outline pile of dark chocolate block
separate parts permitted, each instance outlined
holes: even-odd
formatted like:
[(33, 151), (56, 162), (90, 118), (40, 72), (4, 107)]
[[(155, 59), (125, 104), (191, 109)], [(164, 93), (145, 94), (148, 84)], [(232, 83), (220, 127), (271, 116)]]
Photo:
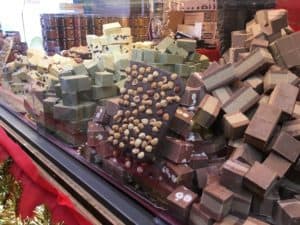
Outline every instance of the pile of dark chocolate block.
[(237, 30), (244, 29), (245, 24), (254, 16), (257, 10), (274, 8), (276, 4), (276, 0), (242, 0), (244, 1), (236, 0), (217, 0), (218, 14), (217, 16), (218, 20), (217, 19), (218, 24), (217, 24), (221, 47), (222, 52), (223, 52), (230, 47), (231, 39), (230, 35), (232, 31)]
[[(184, 224), (195, 225), (263, 225), (267, 224), (282, 225), (300, 225), (300, 219), (300, 94), (299, 90), (300, 62), (300, 32), (294, 32), (288, 25), (286, 10), (262, 10), (257, 12), (254, 19), (248, 23), (245, 30), (232, 32), (232, 45), (218, 64), (214, 61), (204, 73), (193, 73), (187, 80), (185, 89), (175, 115), (169, 115), (170, 123), (167, 131), (157, 146), (151, 146), (151, 150), (157, 148), (152, 162), (135, 160), (131, 154), (138, 154), (139, 150), (120, 155), (118, 145), (121, 134), (114, 131), (123, 129), (123, 127), (114, 127), (112, 120), (117, 120), (119, 111), (124, 104), (124, 95), (107, 102), (106, 106), (99, 107), (90, 126), (90, 135), (97, 138), (96, 151), (103, 164), (103, 168), (115, 178), (122, 182), (137, 184), (154, 199), (159, 201), (167, 207), (170, 213)], [(133, 74), (132, 69), (138, 74), (145, 71), (135, 65), (127, 72)], [(135, 92), (125, 85), (124, 93)], [(125, 130), (132, 125), (125, 125)], [(142, 138), (148, 136), (138, 134)], [(131, 119), (134, 123), (136, 117)], [(111, 140), (106, 139), (111, 136)]]

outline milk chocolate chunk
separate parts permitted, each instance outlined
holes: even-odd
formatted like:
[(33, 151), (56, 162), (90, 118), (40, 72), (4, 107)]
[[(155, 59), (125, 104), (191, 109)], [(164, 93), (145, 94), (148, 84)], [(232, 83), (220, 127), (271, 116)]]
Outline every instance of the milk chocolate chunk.
[(294, 120), (286, 122), (283, 125), (282, 130), (289, 134), (295, 138), (299, 140), (300, 140), (300, 119), (296, 119), (298, 120)]
[(60, 78), (61, 84), (61, 88), (63, 92), (70, 93), (84, 91), (91, 89), (91, 81), (89, 77), (85, 75), (75, 75), (73, 76), (68, 76), (62, 77)]
[(188, 218), (190, 210), (193, 204), (197, 199), (198, 197), (199, 196), (187, 188), (183, 186), (180, 186), (171, 193), (167, 198), (167, 200), (169, 204), (169, 208), (172, 214), (178, 218), (184, 221), (186, 221)]
[(231, 214), (235, 215), (241, 218), (245, 218), (249, 216), (251, 208), (253, 196), (249, 191), (245, 190), (241, 190), (237, 192), (234, 192), (233, 202), (232, 205)]
[(193, 113), (188, 111), (184, 108), (178, 108), (176, 111), (174, 118), (171, 121), (169, 129), (183, 137), (187, 139), (192, 129), (192, 120), (194, 115)]
[(253, 201), (253, 205), (252, 209), (254, 214), (256, 215), (263, 216), (270, 218), (272, 218), (275, 208), (276, 205), (278, 200), (280, 200), (280, 197), (278, 191), (275, 191), (275, 190), (263, 198), (256, 196), (254, 196)]
[(282, 157), (276, 153), (271, 153), (266, 159), (263, 163), (263, 165), (264, 165), (272, 170), (277, 173), (277, 174), (280, 178), (284, 177), (284, 176), (292, 165), (291, 162)]
[(258, 219), (252, 217), (248, 217), (247, 220), (241, 225), (269, 225), (269, 223), (264, 222)]
[(206, 93), (205, 94), (205, 90), (203, 86), (201, 88), (201, 86), (196, 88), (190, 87), (187, 86), (183, 95), (181, 99), (181, 100), (180, 104), (184, 106), (193, 107), (197, 106), (201, 101), (204, 97)]
[(287, 35), (277, 40), (272, 44), (271, 45), (271, 50), (274, 56), (274, 58), (277, 62), (278, 63), (288, 68), (291, 68), (300, 65), (300, 60), (299, 51), (300, 49), (298, 44), (300, 39), (300, 32), (296, 32), (290, 35)]
[(211, 184), (214, 183), (219, 180), (219, 167), (217, 166), (207, 166), (209, 167), (205, 167), (197, 169), (196, 172), (197, 184), (199, 189), (204, 189), (206, 186)]
[(236, 48), (246, 47), (245, 46), (245, 42), (251, 35), (245, 31), (243, 30), (238, 30), (240, 31), (235, 31), (231, 32), (231, 47)]
[(264, 80), (262, 76), (253, 76), (251, 77), (246, 80), (245, 81), (246, 84), (250, 85), (250, 87), (252, 87), (257, 93), (262, 94), (264, 90)]
[(249, 120), (243, 113), (237, 112), (238, 113), (226, 114), (224, 117), (224, 131), (225, 137), (232, 139), (237, 139), (242, 138), (247, 127), (250, 121)]
[(258, 162), (262, 162), (263, 157), (261, 153), (259, 151), (247, 144), (243, 144), (243, 145), (235, 149), (231, 156), (230, 155), (230, 159), (234, 160), (238, 160), (251, 166), (257, 161)]
[(252, 52), (248, 57), (234, 65), (235, 69), (235, 73), (238, 79), (243, 80), (248, 77), (252, 74), (261, 70), (265, 67), (269, 67), (270, 65), (274, 64), (274, 61), (271, 54), (270, 54), (268, 50), (260, 48)]
[(289, 199), (291, 200), (286, 200), (278, 201), (278, 208), (275, 218), (276, 225), (296, 225), (300, 224), (300, 201), (296, 199)]
[(204, 88), (204, 86), (202, 80), (203, 75), (202, 73), (194, 72), (196, 73), (192, 73), (188, 79), (186, 85), (188, 86), (186, 87), (197, 88)]
[(263, 104), (261, 104), (258, 108), (247, 129), (246, 128), (245, 137), (245, 142), (254, 146), (261, 150), (265, 149), (272, 136), (281, 115), (281, 110), (274, 106)]
[(213, 225), (215, 220), (213, 219), (209, 213), (204, 212), (200, 203), (194, 203), (192, 206), (190, 213), (189, 220), (189, 225)]
[(203, 168), (208, 166), (208, 156), (204, 153), (193, 153), (192, 152), (190, 161), (189, 165), (192, 169), (196, 169)]
[(280, 83), (282, 84), (277, 85), (271, 95), (269, 102), (269, 104), (277, 107), (282, 110), (285, 114), (292, 115), (296, 102), (298, 96), (299, 90), (300, 89), (292, 85), (288, 84)]
[(287, 133), (282, 131), (276, 140), (272, 148), (275, 152), (279, 154), (286, 159), (293, 163), (297, 161), (297, 160), (300, 155), (300, 142)]
[(226, 216), (221, 222), (217, 222), (213, 224), (215, 225), (240, 225), (241, 223), (241, 219), (232, 215), (230, 215)]
[(244, 112), (251, 108), (253, 106), (258, 102), (260, 98), (257, 92), (254, 91), (253, 88), (249, 87), (242, 87), (232, 95), (230, 99), (225, 103), (223, 104), (222, 109), (227, 113)]
[(165, 158), (169, 160), (174, 163), (181, 164), (190, 162), (191, 152), (192, 154), (193, 149), (193, 145), (187, 142), (183, 141), (182, 140), (170, 137), (166, 137), (162, 145), (162, 149), (160, 152), (161, 155)]
[(259, 196), (263, 197), (269, 194), (272, 189), (277, 182), (278, 174), (266, 166), (257, 162), (256, 161), (245, 176), (244, 179), (244, 185), (250, 190)]
[(293, 112), (292, 117), (298, 119), (300, 119), (300, 102), (298, 102), (300, 101), (296, 102)]
[(238, 191), (242, 189), (243, 187), (243, 181), (244, 177), (249, 170), (250, 166), (244, 163), (238, 161), (228, 160), (227, 160), (222, 167), (221, 172), (221, 178), (220, 180), (221, 184), (229, 189), (234, 191)]
[(265, 74), (264, 79), (264, 91), (267, 92), (271, 91), (272, 90), (276, 87), (276, 85), (283, 83), (287, 83), (290, 84), (295, 85), (298, 83), (299, 79), (295, 74), (290, 71), (274, 65), (275, 66), (270, 67), (269, 71)]
[(193, 119), (195, 123), (205, 128), (208, 128), (214, 123), (218, 116), (221, 108), (220, 103), (218, 99), (210, 95), (206, 95), (199, 105), (198, 111)]
[(228, 87), (220, 87), (222, 88), (215, 89), (212, 93), (213, 96), (217, 98), (218, 98), (221, 103), (221, 104), (225, 104), (225, 102), (226, 102), (231, 98), (232, 94), (232, 92), (230, 88)]
[(229, 190), (223, 186), (220, 185), (216, 183), (215, 183), (206, 187), (203, 192), (201, 199), (201, 205), (208, 213), (212, 215), (212, 218), (216, 220), (217, 221), (221, 221), (224, 217), (228, 215), (231, 209), (232, 205), (233, 197), (233, 193)]
[(208, 74), (203, 77), (203, 83), (207, 91), (212, 91), (220, 87), (225, 86), (232, 82), (232, 81), (236, 79), (236, 77), (233, 66), (230, 64), (223, 66), (217, 70), (212, 72)]
[(189, 187), (191, 187), (192, 186), (193, 174), (194, 171), (189, 167), (185, 165), (177, 165), (170, 162), (166, 162), (165, 165), (163, 165), (161, 170), (164, 176), (171, 184), (176, 185), (183, 185)]

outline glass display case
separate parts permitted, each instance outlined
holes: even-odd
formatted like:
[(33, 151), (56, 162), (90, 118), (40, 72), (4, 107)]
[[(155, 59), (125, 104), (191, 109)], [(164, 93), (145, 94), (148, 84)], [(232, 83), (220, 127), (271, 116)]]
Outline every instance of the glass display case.
[[(288, 221), (299, 221), (299, 211), (293, 209), (299, 209), (299, 173), (300, 169), (299, 132), (300, 105), (299, 98), (300, 34), (289, 26), (288, 11), (283, 9), (269, 9), (276, 6), (272, 0), (260, 4), (256, 1), (213, 0), (127, 1), (28, 1), (24, 2), (21, 12), (22, 25), (18, 33), (6, 29), (19, 29), (1, 21), (5, 34), (1, 44), (0, 59), (2, 63), (0, 93), (1, 117), (35, 144), (43, 154), (47, 155), (68, 174), (115, 212), (120, 210), (120, 218), (127, 222), (138, 224), (145, 219), (145, 224), (215, 224), (231, 221), (235, 223), (263, 223), (281, 225), (286, 211)], [(214, 62), (210, 62), (209, 57), (198, 50), (202, 48), (217, 51), (221, 41), (225, 53)]]

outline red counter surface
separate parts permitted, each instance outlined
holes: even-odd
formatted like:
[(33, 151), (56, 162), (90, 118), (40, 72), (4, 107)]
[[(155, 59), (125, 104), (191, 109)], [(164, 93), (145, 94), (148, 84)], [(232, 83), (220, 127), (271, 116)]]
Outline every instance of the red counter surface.
[(289, 10), (288, 11), (288, 15), (289, 23), (292, 28), (296, 30), (300, 30), (300, 1), (298, 0), (277, 0), (277, 8), (281, 8)]
[(33, 216), (31, 215), (35, 207), (42, 204), (46, 205), (52, 214), (53, 223), (54, 222), (64, 221), (66, 225), (93, 225), (85, 217), (78, 212), (76, 208), (67, 196), (66, 196), (50, 183), (42, 177), (37, 167), (33, 163), (30, 157), (12, 140), (8, 137), (4, 130), (0, 126), (0, 163), (10, 156), (14, 162), (11, 168), (11, 172), (21, 184), (23, 190), (20, 202), (19, 203), (19, 214), (24, 218)]

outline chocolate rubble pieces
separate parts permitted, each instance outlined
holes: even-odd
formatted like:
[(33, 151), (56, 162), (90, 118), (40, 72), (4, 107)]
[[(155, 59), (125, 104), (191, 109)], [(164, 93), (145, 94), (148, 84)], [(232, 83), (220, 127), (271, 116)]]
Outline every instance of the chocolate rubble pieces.
[[(126, 69), (127, 79), (120, 91), (122, 96), (105, 100), (94, 116), (94, 123), (101, 125), (90, 124), (91, 145), (96, 144), (97, 155), (103, 159), (104, 169), (127, 183), (132, 182), (167, 208), (168, 212), (184, 224), (197, 225), (217, 225), (222, 224), (251, 225), (274, 224), (283, 225), (282, 220), (294, 225), (298, 218), (298, 201), (296, 195), (300, 195), (297, 176), (292, 176), (299, 173), (299, 158), (300, 122), (298, 118), (299, 90), (299, 68), (287, 65), (297, 64), (288, 57), (296, 52), (297, 33), (287, 32), (286, 11), (282, 10), (258, 11), (255, 19), (248, 23), (244, 31), (232, 32), (232, 47), (220, 62), (211, 62), (206, 71), (196, 69), (201, 56), (193, 52), (196, 44), (192, 41), (177, 40), (167, 37), (154, 47), (136, 45), (131, 55), (138, 62), (134, 62)], [(290, 50), (282, 48), (284, 39), (293, 39)], [(132, 176), (128, 181), (124, 180), (125, 174), (123, 169)], [(185, 89), (180, 78), (187, 81)], [(140, 62), (146, 62), (152, 66), (148, 66)], [(291, 201), (290, 207), (285, 201)]]

